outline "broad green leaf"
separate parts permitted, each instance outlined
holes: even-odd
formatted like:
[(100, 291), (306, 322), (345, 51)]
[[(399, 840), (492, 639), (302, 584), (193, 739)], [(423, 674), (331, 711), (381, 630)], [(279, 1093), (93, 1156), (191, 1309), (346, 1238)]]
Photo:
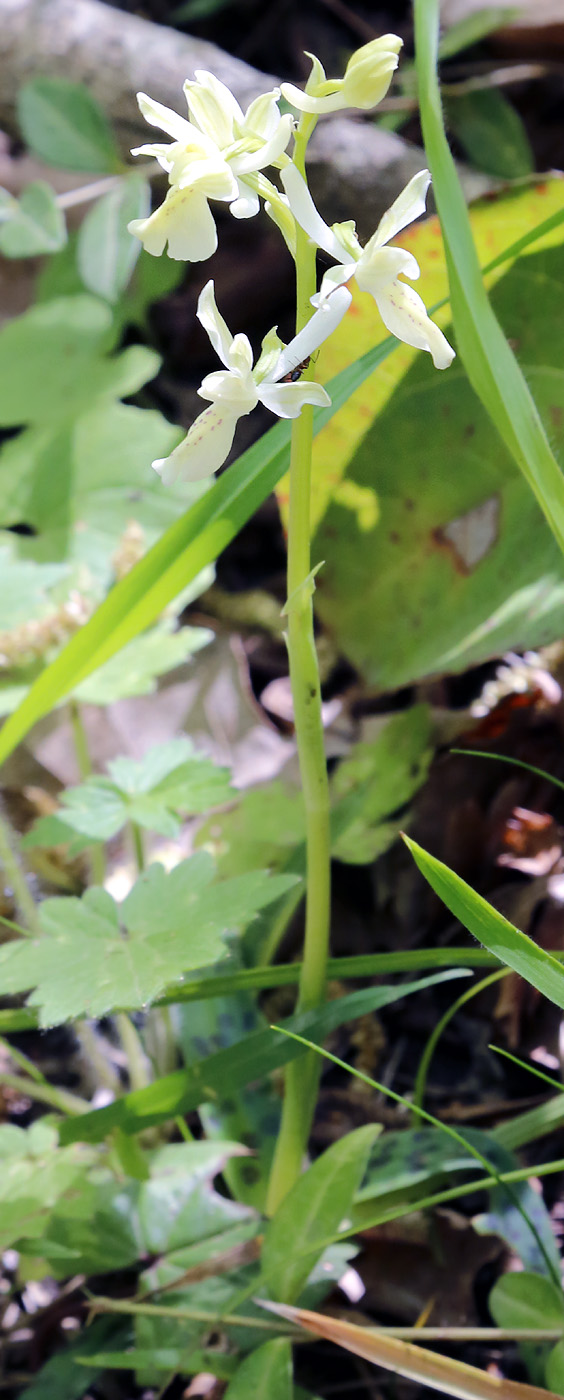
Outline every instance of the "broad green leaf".
[(111, 310), (94, 297), (84, 296), (63, 298), (39, 305), (3, 325), (0, 331), (0, 423), (3, 427), (20, 426), (25, 423), (48, 423), (69, 415), (79, 407), (87, 408), (92, 396), (107, 386), (108, 371), (101, 377), (99, 360), (104, 340), (111, 327)]
[[(4, 644), (10, 635), (14, 638), (16, 628), (48, 616), (57, 610), (58, 602), (68, 593), (69, 568), (66, 564), (54, 563), (41, 564), (17, 558), (16, 545), (13, 535), (5, 534), (0, 540), (0, 630), (4, 635)], [(12, 657), (3, 650), (0, 640), (0, 650), (6, 657), (5, 665)], [(25, 637), (30, 633), (22, 634), (22, 647), (25, 647)]]
[(13, 201), (13, 209), (8, 220), (0, 220), (0, 253), (9, 258), (21, 258), (56, 252), (64, 246), (67, 238), (65, 220), (52, 189), (45, 181), (38, 181), (30, 184), (23, 192), (19, 201)]
[(153, 865), (141, 876), (120, 907), (106, 891), (93, 886), (81, 898), (52, 898), (42, 902), (40, 913), (43, 935), (5, 944), (0, 950), (2, 984), (5, 994), (34, 988), (29, 1004), (39, 1006), (41, 1025), (58, 1024), (69, 1018), (102, 1016), (115, 1007), (142, 1007), (188, 970), (210, 964), (223, 955), (225, 933), (247, 922), (261, 908), (288, 887), (289, 877), (270, 877), (262, 871), (213, 885), (214, 863), (206, 853), (200, 851), (167, 874), (161, 865)]
[[(368, 482), (358, 482), (346, 473), (368, 430), (388, 404), (414, 360), (427, 363), (429, 357), (396, 342), (384, 368), (379, 365), (352, 393), (338, 414), (320, 431), (313, 450), (312, 525), (317, 528), (331, 500), (357, 517), (359, 526), (369, 533), (374, 527), (381, 509), (380, 470), (387, 460), (378, 437), (373, 455), (377, 468)], [(564, 213), (564, 183), (559, 177), (492, 195), (471, 205), (468, 211), (473, 236), (483, 268), (487, 287), (495, 285), (513, 263), (516, 256), (525, 256), (562, 243), (562, 221)], [(412, 253), (421, 268), (420, 291), (436, 322), (445, 330), (451, 322), (447, 271), (439, 221), (435, 215), (408, 227), (398, 235), (397, 243)], [(351, 310), (320, 351), (315, 370), (324, 384), (354, 361), (358, 355), (368, 351), (381, 332), (378, 314), (372, 296), (354, 290)], [(460, 362), (456, 362), (447, 375), (432, 368), (429, 383), (445, 383), (459, 378)], [(285, 523), (287, 519), (287, 481), (284, 477), (277, 492)], [(535, 238), (530, 237), (535, 226), (545, 230)], [(536, 301), (531, 298), (529, 317), (534, 313)], [(315, 580), (319, 586), (324, 571)], [(432, 429), (437, 430), (436, 417)]]
[[(263, 1275), (270, 1295), (279, 1301), (290, 1302), (297, 1298), (321, 1252), (315, 1242), (337, 1234), (364, 1175), (373, 1144), (381, 1129), (378, 1124), (369, 1124), (347, 1134), (328, 1148), (299, 1179), (283, 1200), (266, 1229), (261, 1258)], [(314, 1247), (312, 1252), (304, 1253), (310, 1240)], [(295, 1240), (296, 1250), (291, 1249)]]
[[(196, 815), (230, 800), (233, 796), (228, 770), (220, 768), (196, 750), (188, 738), (181, 737), (151, 748), (143, 759), (117, 758), (107, 764), (109, 777), (93, 774), (82, 784), (66, 790), (61, 796), (60, 820), (68, 829), (97, 841), (109, 841), (130, 821), (164, 836), (177, 837), (181, 825), (180, 814)], [(27, 845), (35, 846), (44, 839), (45, 829), (41, 822), (51, 822), (52, 818), (44, 818), (33, 827)], [(52, 826), (48, 827), (48, 837), (52, 836)]]
[(501, 5), (503, 6), (486, 6), (470, 12), (461, 19), (451, 25), (442, 36), (439, 43), (439, 56), (441, 60), (454, 56), (463, 50), (479, 42), (489, 34), (500, 28), (510, 24), (519, 13), (519, 7)]
[[(390, 690), (430, 674), (460, 670), (512, 649), (525, 649), (550, 642), (564, 631), (564, 567), (560, 552), (525, 481), (498, 438), (458, 361), (443, 375), (435, 371), (429, 356), (419, 355), (372, 425), (363, 424), (364, 435), (349, 461), (345, 481), (360, 492), (378, 492), (379, 520), (370, 529), (336, 495), (319, 527), (313, 544), (314, 556), (326, 560), (317, 580), (315, 607), (337, 644), (370, 684)], [(520, 259), (494, 289), (491, 300), (506, 331), (519, 346), (519, 354), (555, 447), (564, 453), (564, 383), (559, 368), (564, 346), (557, 288), (564, 274), (563, 244)]]
[[(499, 1378), (488, 1372), (378, 1332), (374, 1328), (363, 1327), (329, 1316), (286, 1305), (274, 1305), (272, 1309), (317, 1336), (334, 1343), (380, 1367), (460, 1400), (558, 1400), (556, 1395), (541, 1388)], [(421, 1328), (421, 1339), (424, 1340), (425, 1329)]]
[[(283, 1033), (268, 1029), (245, 1036), (238, 1045), (217, 1052), (185, 1070), (164, 1077), (146, 1089), (135, 1091), (106, 1107), (81, 1116), (79, 1126), (67, 1120), (60, 1127), (61, 1141), (67, 1143), (77, 1140), (100, 1141), (116, 1126), (131, 1134), (189, 1111), (219, 1094), (223, 1095), (265, 1076), (273, 1070), (304, 1053), (302, 1047)], [(321, 1041), (337, 1026), (441, 981), (461, 974), (449, 971), (396, 987), (385, 986), (373, 987), (335, 1000), (314, 1011), (303, 1012), (286, 1022), (285, 1029)]]
[(66, 79), (45, 76), (32, 79), (20, 88), (17, 107), (20, 127), (24, 139), (29, 148), (46, 163), (67, 169), (89, 172), (116, 171), (120, 165), (119, 156), (109, 124), (101, 108), (85, 86)]
[(142, 176), (133, 174), (120, 181), (115, 188), (95, 203), (83, 223), (79, 233), (77, 249), (78, 268), (85, 288), (115, 304), (127, 285), (141, 249), (141, 243), (127, 231), (127, 223), (134, 218), (146, 217), (150, 213), (151, 197), (149, 184)]
[(541, 1329), (562, 1328), (564, 1333), (564, 1296), (549, 1279), (532, 1272), (513, 1272), (502, 1275), (489, 1294), (488, 1305), (497, 1326), (504, 1328)]
[(523, 122), (515, 108), (499, 90), (492, 88), (450, 97), (445, 104), (447, 126), (459, 141), (470, 161), (481, 170), (503, 179), (518, 179), (531, 174), (534, 170), (534, 157)]
[(252, 1396), (254, 1400), (292, 1400), (293, 1395), (292, 1372), (292, 1354), (290, 1341), (283, 1338), (275, 1338), (264, 1343), (242, 1361), (226, 1392), (225, 1400), (248, 1400)]
[(564, 1342), (558, 1342), (548, 1356), (545, 1369), (545, 1375), (546, 1385), (558, 1395), (562, 1396), (564, 1393)]
[(551, 447), (526, 379), (492, 309), (485, 290), (462, 191), (443, 128), (440, 93), (436, 69), (440, 18), (439, 0), (415, 0), (414, 11), (416, 54), (421, 121), (426, 151), (433, 180), (433, 189), (445, 241), (449, 278), (451, 305), (458, 349), (471, 383), (536, 498), (560, 547), (564, 550), (564, 477)]
[(152, 1153), (150, 1179), (140, 1187), (138, 1202), (139, 1228), (141, 1240), (141, 1252), (146, 1255), (158, 1255), (200, 1245), (195, 1262), (213, 1261), (242, 1241), (254, 1238), (260, 1227), (256, 1218), (249, 1210), (215, 1191), (211, 1182), (232, 1158), (246, 1153), (246, 1149), (236, 1143), (203, 1141), (167, 1145)]
[(334, 818), (332, 850), (336, 858), (352, 864), (367, 863), (388, 848), (407, 819), (390, 821), (390, 815), (406, 805), (425, 780), (433, 754), (431, 743), (429, 707), (421, 703), (385, 722), (376, 739), (358, 743), (336, 768), (331, 780), (331, 797)]
[(550, 1000), (564, 1010), (564, 966), (514, 926), (449, 868), (405, 836), (405, 841), (418, 867), (435, 892), (462, 925), (505, 965), (510, 967)]

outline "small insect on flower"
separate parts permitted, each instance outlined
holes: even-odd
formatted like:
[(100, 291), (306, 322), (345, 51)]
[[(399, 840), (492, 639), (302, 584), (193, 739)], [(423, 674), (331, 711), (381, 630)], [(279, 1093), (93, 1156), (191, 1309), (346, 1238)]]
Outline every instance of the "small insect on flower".
[(293, 383), (298, 381), (303, 373), (308, 367), (311, 361), (312, 356), (307, 356), (304, 360), (287, 373), (283, 378), (281, 382), (286, 383)]

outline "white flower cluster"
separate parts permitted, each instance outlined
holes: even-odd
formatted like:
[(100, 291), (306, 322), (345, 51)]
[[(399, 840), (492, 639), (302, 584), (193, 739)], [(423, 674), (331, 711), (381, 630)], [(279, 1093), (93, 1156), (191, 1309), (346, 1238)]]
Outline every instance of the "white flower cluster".
[[(352, 301), (347, 285), (354, 277), (359, 288), (372, 294), (386, 328), (404, 343), (431, 352), (436, 368), (447, 368), (455, 354), (440, 330), (428, 317), (422, 299), (400, 277), (418, 278), (420, 269), (412, 253), (386, 244), (405, 226), (423, 213), (430, 176), (426, 170), (414, 177), (382, 219), (374, 235), (363, 249), (352, 222), (328, 227), (316, 209), (305, 181), (287, 153), (295, 119), (279, 113), (278, 100), (282, 96), (299, 111), (316, 116), (347, 107), (369, 110), (384, 98), (397, 65), (402, 41), (392, 34), (365, 45), (351, 57), (343, 79), (328, 79), (316, 57), (304, 92), (288, 83), (257, 98), (244, 114), (230, 90), (210, 73), (202, 71), (184, 85), (190, 119), (181, 116), (142, 93), (137, 96), (143, 117), (171, 137), (171, 143), (153, 142), (134, 149), (133, 153), (154, 156), (168, 175), (169, 189), (163, 204), (147, 218), (134, 220), (128, 226), (151, 255), (160, 256), (167, 245), (170, 258), (193, 262), (207, 260), (217, 249), (217, 232), (209, 200), (226, 202), (235, 218), (249, 218), (259, 211), (261, 197), (289, 243), (298, 224), (313, 242), (335, 259), (312, 303), (316, 309), (306, 328), (285, 348), (272, 330), (253, 369), (252, 348), (244, 334), (232, 337), (215, 304), (213, 282), (208, 281), (199, 298), (198, 315), (225, 369), (206, 376), (198, 392), (209, 404), (168, 458), (152, 463), (167, 485), (176, 479), (197, 480), (212, 474), (223, 464), (230, 450), (238, 418), (251, 412), (259, 401), (280, 417), (298, 417), (304, 404), (327, 405), (331, 401), (323, 388), (295, 374), (336, 327)], [(262, 173), (268, 166), (279, 170), (284, 194)]]

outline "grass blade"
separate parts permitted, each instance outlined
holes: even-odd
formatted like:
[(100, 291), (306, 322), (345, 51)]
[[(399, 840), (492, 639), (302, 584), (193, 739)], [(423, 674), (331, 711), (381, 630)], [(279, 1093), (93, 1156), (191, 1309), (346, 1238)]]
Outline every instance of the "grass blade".
[(495, 316), (486, 293), (472, 235), (467, 209), (444, 130), (437, 70), (439, 35), (439, 0), (414, 0), (415, 33), (421, 118), (425, 146), (433, 179), (434, 194), (441, 222), (448, 268), (451, 304), (458, 348), (471, 383), (535, 495), (560, 546), (564, 551), (564, 476), (552, 452), (540, 417), (524, 376)]

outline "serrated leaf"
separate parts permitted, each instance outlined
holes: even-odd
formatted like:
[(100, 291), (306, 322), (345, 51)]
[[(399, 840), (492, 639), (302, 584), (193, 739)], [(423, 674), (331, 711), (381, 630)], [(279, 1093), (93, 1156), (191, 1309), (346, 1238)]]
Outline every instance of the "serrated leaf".
[[(129, 821), (165, 836), (176, 836), (180, 827), (180, 814), (195, 815), (229, 801), (233, 796), (227, 769), (217, 767), (212, 761), (196, 751), (188, 738), (181, 737), (151, 748), (143, 759), (117, 758), (108, 764), (108, 776), (92, 775), (82, 784), (66, 790), (61, 797), (60, 821), (69, 829), (97, 841), (110, 840)], [(36, 836), (38, 830), (34, 826), (31, 836)]]
[[(328, 1148), (298, 1180), (283, 1200), (266, 1230), (261, 1258), (262, 1271), (270, 1296), (282, 1302), (292, 1302), (298, 1297), (322, 1251), (317, 1242), (336, 1235), (364, 1175), (372, 1147), (381, 1129), (378, 1124), (370, 1124), (351, 1132)], [(309, 1242), (315, 1246), (309, 1253), (304, 1252)], [(295, 1239), (297, 1247), (293, 1252), (291, 1243)]]
[(23, 192), (19, 201), (13, 201), (13, 208), (6, 220), (0, 219), (0, 253), (9, 258), (21, 258), (56, 252), (65, 245), (67, 236), (64, 216), (57, 203), (54, 191), (46, 182), (37, 181), (30, 184)]
[(167, 874), (161, 865), (152, 865), (140, 878), (120, 907), (104, 889), (91, 887), (82, 898), (56, 898), (43, 901), (39, 915), (44, 935), (6, 944), (0, 950), (0, 964), (4, 993), (34, 989), (29, 1003), (39, 1007), (41, 1025), (57, 1024), (69, 1018), (102, 1016), (116, 1007), (142, 1007), (189, 970), (209, 965), (224, 955), (224, 934), (249, 920), (258, 909), (271, 902), (289, 885), (289, 879), (258, 872), (219, 885), (213, 884), (214, 863), (207, 853), (199, 852)]
[(151, 197), (149, 184), (142, 176), (134, 174), (121, 180), (115, 188), (96, 202), (83, 222), (78, 236), (77, 255), (79, 272), (86, 288), (114, 305), (129, 282), (142, 245), (126, 229), (130, 220), (147, 216), (150, 212)]
[(17, 106), (20, 128), (25, 142), (36, 155), (49, 164), (71, 170), (95, 172), (114, 171), (119, 168), (120, 160), (110, 126), (102, 109), (85, 86), (63, 78), (45, 76), (32, 79), (20, 88)]

